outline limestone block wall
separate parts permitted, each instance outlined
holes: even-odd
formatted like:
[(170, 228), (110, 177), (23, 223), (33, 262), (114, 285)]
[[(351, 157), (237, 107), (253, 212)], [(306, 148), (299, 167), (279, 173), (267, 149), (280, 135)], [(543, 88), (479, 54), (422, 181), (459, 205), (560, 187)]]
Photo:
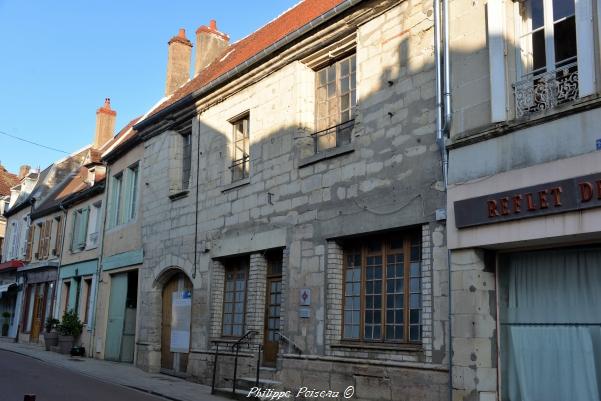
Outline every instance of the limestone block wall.
[(452, 304), (453, 320), (452, 324), (453, 360), (453, 400), (496, 399), (497, 381), (497, 362), (496, 285), (494, 272), (485, 271), (484, 256), (483, 251), (472, 249), (454, 250), (451, 255), (452, 293)]
[[(314, 360), (332, 358), (324, 365), (331, 372), (348, 362), (359, 364), (373, 355), (363, 349), (334, 353), (328, 346), (331, 336), (340, 335), (335, 322), (341, 317), (331, 297), (340, 293), (340, 250), (334, 246), (336, 238), (395, 229), (417, 228), (422, 234), (422, 253), (424, 344), (418, 352), (382, 351), (376, 357), (382, 360), (394, 359), (400, 378), (402, 364), (415, 364), (414, 369), (438, 369), (437, 380), (443, 383), (446, 357), (446, 243), (443, 225), (435, 222), (435, 209), (445, 206), (439, 156), (434, 133), (435, 80), (432, 43), (433, 36), (431, 1), (387, 2), (390, 7), (356, 29), (356, 43), (358, 100), (351, 146), (345, 154), (308, 161), (307, 143), (311, 144), (314, 123), (315, 71), (302, 62), (302, 57), (292, 58), (286, 66), (197, 113), (192, 120), (192, 176), (188, 193), (175, 199), (169, 197), (174, 172), (170, 152), (171, 137), (182, 134), (176, 129), (151, 137), (144, 143), (143, 235), (145, 239), (144, 272), (141, 276), (141, 315), (148, 317), (141, 321), (138, 365), (153, 371), (160, 365), (160, 303), (161, 277), (169, 268), (183, 271), (194, 284), (191, 350), (187, 373), (204, 382), (210, 381), (212, 340), (220, 338), (224, 272), (223, 257), (249, 254), (251, 263), (247, 307), (247, 327), (261, 328), (265, 288), (260, 279), (265, 273), (261, 253), (268, 249), (283, 248), (283, 267), (281, 331)], [(249, 113), (250, 149), (250, 178), (233, 184), (230, 171), (232, 148), (232, 119)], [(284, 372), (296, 369), (291, 349), (282, 342), (279, 365), (282, 381), (288, 380)], [(299, 292), (303, 288), (311, 289), (310, 316), (299, 318)], [(350, 13), (349, 20), (372, 8), (369, 1)], [(197, 179), (199, 184), (197, 206), (195, 202)], [(318, 32), (310, 40), (320, 43)], [(379, 369), (377, 375), (387, 375), (387, 370)], [(440, 399), (436, 390), (432, 399)]]

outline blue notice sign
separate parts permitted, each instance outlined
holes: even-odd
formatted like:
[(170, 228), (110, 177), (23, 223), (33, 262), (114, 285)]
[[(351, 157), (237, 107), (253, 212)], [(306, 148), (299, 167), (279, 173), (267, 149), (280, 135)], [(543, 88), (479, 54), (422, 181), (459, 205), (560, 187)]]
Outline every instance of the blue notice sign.
[(597, 139), (596, 142), (596, 150), (601, 150), (601, 139)]

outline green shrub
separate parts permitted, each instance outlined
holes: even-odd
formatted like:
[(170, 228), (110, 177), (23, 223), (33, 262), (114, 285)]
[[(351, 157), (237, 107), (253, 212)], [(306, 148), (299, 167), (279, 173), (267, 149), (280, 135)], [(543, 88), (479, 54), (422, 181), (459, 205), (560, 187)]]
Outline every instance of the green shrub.
[(59, 325), (60, 321), (57, 319), (50, 317), (46, 320), (45, 325), (45, 330), (48, 334), (49, 333)]
[(57, 329), (60, 335), (78, 337), (81, 333), (83, 328), (83, 324), (79, 319), (77, 314), (74, 310), (70, 310), (64, 314), (60, 323), (58, 324)]

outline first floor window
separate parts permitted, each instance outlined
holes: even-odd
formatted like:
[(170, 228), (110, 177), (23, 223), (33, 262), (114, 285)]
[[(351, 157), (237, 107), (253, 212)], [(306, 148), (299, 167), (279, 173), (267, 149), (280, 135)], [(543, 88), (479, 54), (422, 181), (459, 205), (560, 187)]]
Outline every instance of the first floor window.
[(598, 301), (601, 290), (601, 248), (559, 249), (501, 255), (498, 272), (498, 294), (500, 333), (501, 391), (503, 401), (539, 400), (601, 400), (601, 309)]
[(246, 301), (246, 294), (248, 267), (244, 261), (240, 261), (237, 265), (226, 268), (225, 275), (225, 284), (223, 314), (223, 327), (222, 334), (225, 336), (242, 336), (244, 333)]
[(233, 144), (233, 153), (232, 164), (230, 168), (232, 176), (231, 181), (233, 182), (249, 177), (250, 152), (249, 131), (249, 115), (247, 115), (231, 122), (233, 129), (233, 134), (232, 138)]
[(344, 256), (344, 297), (343, 338), (349, 340), (405, 342), (421, 342), (421, 243), (419, 235), (415, 234), (394, 234), (363, 239), (353, 241), (345, 245)]

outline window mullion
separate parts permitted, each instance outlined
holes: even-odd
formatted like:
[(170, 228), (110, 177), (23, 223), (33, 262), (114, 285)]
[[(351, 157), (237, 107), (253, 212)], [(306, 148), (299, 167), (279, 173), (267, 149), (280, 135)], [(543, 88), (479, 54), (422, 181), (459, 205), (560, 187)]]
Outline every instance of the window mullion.
[(382, 333), (381, 341), (386, 341), (386, 329), (387, 295), (387, 253), (388, 245), (387, 241), (382, 241), (382, 281), (381, 298), (382, 302), (381, 315), (381, 335)]
[(404, 320), (403, 322), (404, 342), (410, 342), (409, 334), (410, 303), (410, 254), (411, 256), (410, 242), (405, 236), (403, 239), (403, 262), (404, 278), (403, 282), (404, 300), (404, 307), (403, 312)]
[(361, 262), (361, 272), (360, 295), (360, 328), (359, 339), (366, 340), (364, 335), (365, 331), (365, 317), (366, 313), (365, 308), (365, 298), (366, 276), (366, 246), (362, 244), (360, 248)]
[(555, 59), (554, 36), (553, 6), (553, 0), (543, 0), (544, 23), (545, 35), (545, 46), (546, 62), (547, 72), (555, 70)]

